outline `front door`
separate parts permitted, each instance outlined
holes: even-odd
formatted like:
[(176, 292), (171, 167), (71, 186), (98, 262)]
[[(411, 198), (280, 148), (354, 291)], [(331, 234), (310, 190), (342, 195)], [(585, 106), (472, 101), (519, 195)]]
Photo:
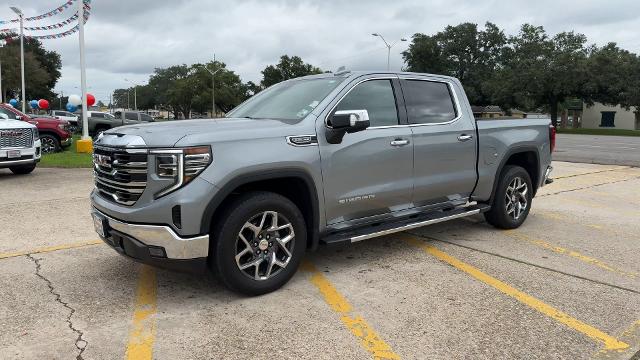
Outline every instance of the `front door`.
[(340, 110), (368, 110), (371, 126), (366, 130), (345, 135), (340, 144), (327, 144), (324, 134), (325, 124), (323, 119), (318, 131), (324, 188), (326, 216), (328, 225), (337, 227), (355, 224), (359, 220), (370, 216), (384, 214), (410, 207), (413, 187), (412, 173), (413, 163), (413, 147), (410, 129), (405, 125), (400, 124), (399, 108), (397, 98), (401, 97), (397, 78), (370, 78), (352, 87), (333, 109), (331, 113)]

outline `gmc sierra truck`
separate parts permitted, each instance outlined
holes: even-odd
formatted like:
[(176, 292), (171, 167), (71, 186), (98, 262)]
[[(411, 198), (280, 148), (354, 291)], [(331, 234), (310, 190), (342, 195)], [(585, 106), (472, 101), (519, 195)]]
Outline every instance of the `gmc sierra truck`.
[(28, 174), (32, 172), (41, 158), (41, 144), (38, 131), (36, 126), (25, 122), (11, 119), (5, 114), (0, 112), (0, 169), (4, 168), (8, 168), (15, 174), (19, 175)]
[(141, 262), (157, 266), (194, 271), (212, 270), (228, 288), (250, 295), (264, 294), (283, 286), (294, 274), (305, 252), (324, 244), (350, 243), (444, 221), (483, 213), (488, 222), (501, 229), (517, 228), (526, 220), (536, 191), (550, 181), (551, 159), (556, 134), (548, 119), (475, 120), (461, 83), (454, 78), (429, 74), (382, 72), (342, 72), (304, 77), (279, 83), (257, 94), (227, 114), (226, 118), (131, 125), (105, 131), (94, 144), (95, 188), (91, 194), (93, 225), (103, 240), (120, 253)]

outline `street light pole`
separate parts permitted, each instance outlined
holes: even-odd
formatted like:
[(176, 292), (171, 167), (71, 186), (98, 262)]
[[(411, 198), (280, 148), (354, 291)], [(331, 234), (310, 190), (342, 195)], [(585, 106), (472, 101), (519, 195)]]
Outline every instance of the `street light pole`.
[(391, 70), (390, 69), (390, 56), (391, 48), (401, 41), (403, 42), (408, 41), (404, 38), (401, 38), (401, 39), (397, 41), (392, 44), (390, 44), (386, 41), (382, 35), (377, 33), (373, 33), (372, 36), (379, 37), (381, 38), (388, 50), (387, 63), (387, 71)]
[(24, 60), (24, 32), (23, 34), (24, 26), (24, 16), (21, 10), (16, 7), (10, 7), (19, 17), (20, 25), (20, 39), (21, 61), (21, 90), (22, 96), (21, 100), (22, 104), (22, 112), (25, 113), (26, 111), (26, 99), (25, 83)]
[(77, 0), (78, 6), (79, 41), (80, 59), (81, 80), (82, 104), (82, 127), (83, 131), (82, 138), (84, 140), (90, 140), (91, 138), (88, 132), (89, 127), (88, 122), (88, 116), (87, 109), (88, 105), (87, 98), (86, 71), (85, 54), (84, 27), (84, 0)]
[[(224, 68), (219, 68), (218, 70), (212, 71), (205, 65), (202, 67), (212, 75), (212, 117), (215, 117), (215, 74), (222, 70), (224, 70)], [(215, 53), (214, 55), (214, 67), (215, 65)]]
[[(129, 80), (125, 78), (124, 80), (134, 85), (134, 110), (138, 111), (137, 110), (137, 88), (138, 84), (134, 83), (135, 82)], [(129, 103), (128, 106), (129, 108)]]

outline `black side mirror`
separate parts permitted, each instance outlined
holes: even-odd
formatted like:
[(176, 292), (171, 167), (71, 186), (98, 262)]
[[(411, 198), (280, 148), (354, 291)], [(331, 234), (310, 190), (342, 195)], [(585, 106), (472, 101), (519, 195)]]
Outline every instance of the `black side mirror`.
[(370, 126), (369, 116), (367, 110), (340, 110), (331, 115), (328, 122), (327, 137), (327, 142), (334, 144), (340, 143), (346, 132), (347, 133), (352, 133), (364, 130)]

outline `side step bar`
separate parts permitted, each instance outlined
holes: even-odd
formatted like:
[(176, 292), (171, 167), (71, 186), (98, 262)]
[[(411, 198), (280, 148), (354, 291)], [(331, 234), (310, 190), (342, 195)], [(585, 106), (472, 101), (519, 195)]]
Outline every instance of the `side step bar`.
[(349, 242), (351, 243), (413, 229), (450, 220), (466, 217), (478, 214), (489, 210), (489, 206), (482, 204), (472, 205), (472, 206), (445, 211), (439, 211), (427, 214), (417, 218), (412, 218), (395, 221), (388, 223), (383, 223), (376, 226), (367, 226), (360, 229), (342, 233), (332, 234), (322, 239), (322, 242), (329, 245)]

